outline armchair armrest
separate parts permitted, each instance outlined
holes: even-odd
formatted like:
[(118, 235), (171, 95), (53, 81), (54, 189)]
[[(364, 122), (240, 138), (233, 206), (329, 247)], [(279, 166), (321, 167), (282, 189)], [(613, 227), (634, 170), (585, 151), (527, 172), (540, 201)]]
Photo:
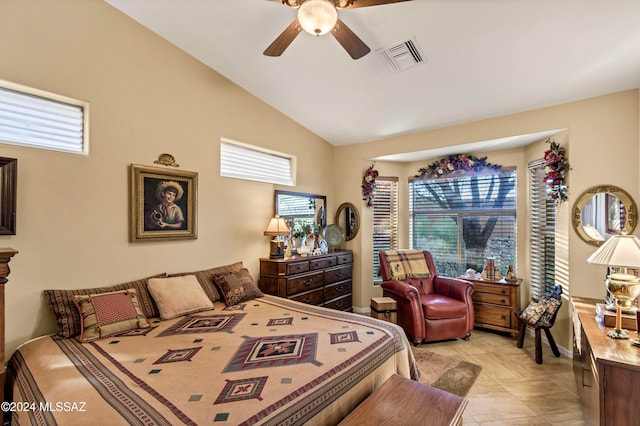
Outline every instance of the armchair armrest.
[(436, 276), (433, 281), (435, 292), (467, 303), (472, 303), (471, 298), (474, 288), (473, 283), (462, 279), (440, 276)]
[(393, 293), (395, 295), (400, 298), (409, 300), (413, 299), (417, 301), (419, 300), (419, 295), (418, 291), (415, 287), (411, 285), (406, 282), (394, 280), (390, 280), (388, 281), (382, 281), (381, 286), (385, 292)]
[(383, 290), (383, 296), (392, 298), (396, 301), (398, 312), (398, 323), (405, 331), (414, 344), (420, 344), (425, 335), (424, 315), (422, 309), (419, 292), (415, 287), (405, 282), (394, 280), (390, 280), (380, 283)]

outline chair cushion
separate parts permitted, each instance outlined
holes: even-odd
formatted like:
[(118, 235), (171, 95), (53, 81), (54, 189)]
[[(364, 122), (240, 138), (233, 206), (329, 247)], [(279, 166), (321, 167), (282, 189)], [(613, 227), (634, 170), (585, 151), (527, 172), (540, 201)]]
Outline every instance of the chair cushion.
[(432, 319), (443, 319), (448, 318), (463, 317), (467, 315), (467, 304), (459, 300), (438, 294), (434, 293), (420, 296), (425, 318)]

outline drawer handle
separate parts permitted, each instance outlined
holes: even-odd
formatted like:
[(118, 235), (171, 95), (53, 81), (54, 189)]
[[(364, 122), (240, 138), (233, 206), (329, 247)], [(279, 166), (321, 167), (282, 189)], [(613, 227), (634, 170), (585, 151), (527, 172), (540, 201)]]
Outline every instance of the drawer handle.
[(502, 298), (501, 303), (505, 304), (503, 303), (506, 303), (506, 301), (507, 300), (503, 299)]
[(307, 286), (311, 284), (313, 281), (312, 279), (308, 279), (308, 280), (303, 281), (303, 285)]
[(502, 316), (501, 314), (501, 318), (504, 319), (502, 320), (507, 319), (507, 316), (503, 314)]
[(344, 273), (341, 271), (337, 271), (336, 274), (338, 276), (340, 276)]
[(502, 295), (506, 294), (506, 290), (504, 289), (502, 289), (501, 292), (501, 294), (504, 294)]
[(311, 303), (312, 299), (309, 297), (310, 298), (306, 298), (302, 300), (303, 303), (307, 303), (307, 304)]
[(336, 307), (342, 307), (344, 305), (344, 301), (340, 301), (336, 303)]
[(342, 286), (338, 286), (340, 287), (336, 287), (336, 292), (341, 293), (344, 289), (344, 287)]

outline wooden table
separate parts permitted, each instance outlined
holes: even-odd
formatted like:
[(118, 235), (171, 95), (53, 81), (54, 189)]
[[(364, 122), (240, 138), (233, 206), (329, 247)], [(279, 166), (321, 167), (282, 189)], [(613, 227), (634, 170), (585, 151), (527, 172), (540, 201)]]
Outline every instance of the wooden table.
[[(621, 340), (608, 337), (607, 333), (613, 329), (596, 321), (596, 305), (600, 300), (577, 297), (571, 297), (574, 326), (574, 372), (579, 395), (584, 408), (586, 425), (637, 425), (640, 420), (640, 406), (637, 402), (637, 397), (640, 393), (640, 347), (633, 346), (630, 339)], [(638, 334), (634, 331), (629, 331), (630, 338), (636, 338)]]
[(397, 375), (393, 375), (388, 380), (353, 411), (339, 424), (343, 426), (392, 425), (412, 426), (446, 426), (462, 424), (462, 414), (468, 402), (467, 399)]

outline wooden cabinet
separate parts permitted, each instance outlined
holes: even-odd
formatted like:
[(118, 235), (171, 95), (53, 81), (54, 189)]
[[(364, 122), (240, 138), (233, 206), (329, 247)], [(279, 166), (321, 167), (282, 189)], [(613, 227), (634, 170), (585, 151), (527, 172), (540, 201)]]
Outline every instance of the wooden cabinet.
[(519, 308), (519, 287), (521, 280), (514, 282), (477, 280), (471, 280), (464, 277), (460, 278), (470, 281), (474, 284), (474, 291), (472, 297), (474, 308), (474, 326), (498, 331), (511, 333), (514, 339), (518, 336), (517, 323), (515, 313)]
[(352, 311), (352, 268), (353, 256), (351, 251), (342, 251), (324, 255), (314, 256), (295, 256), (290, 259), (277, 259), (261, 258), (259, 286), (263, 292), (281, 297), (293, 299), (304, 303), (346, 311)]
[[(636, 424), (640, 418), (640, 406), (632, 400), (640, 393), (640, 348), (634, 347), (629, 340), (611, 339), (606, 333), (612, 329), (596, 321), (596, 303), (601, 300), (572, 297), (572, 304), (574, 327), (574, 341), (573, 356), (575, 380), (584, 410), (586, 423), (590, 425), (629, 425)], [(636, 333), (630, 330), (630, 336), (635, 337)]]

